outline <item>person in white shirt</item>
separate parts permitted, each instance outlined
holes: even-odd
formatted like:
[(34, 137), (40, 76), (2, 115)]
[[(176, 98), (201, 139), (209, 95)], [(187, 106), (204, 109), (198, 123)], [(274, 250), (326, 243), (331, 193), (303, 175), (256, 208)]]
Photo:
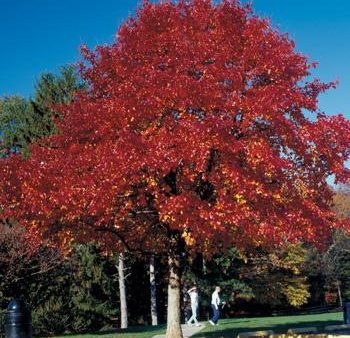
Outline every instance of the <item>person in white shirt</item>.
[(193, 321), (196, 326), (200, 326), (197, 319), (197, 315), (199, 303), (198, 298), (198, 292), (196, 287), (195, 286), (188, 290), (189, 297), (190, 295), (191, 305), (192, 315), (190, 319), (187, 322), (188, 325), (192, 325), (192, 323)]
[(221, 288), (218, 286), (216, 286), (215, 290), (212, 294), (211, 304), (213, 312), (213, 315), (209, 322), (212, 325), (217, 325), (217, 323), (220, 317), (220, 310), (219, 305), (220, 307), (221, 301), (219, 295)]

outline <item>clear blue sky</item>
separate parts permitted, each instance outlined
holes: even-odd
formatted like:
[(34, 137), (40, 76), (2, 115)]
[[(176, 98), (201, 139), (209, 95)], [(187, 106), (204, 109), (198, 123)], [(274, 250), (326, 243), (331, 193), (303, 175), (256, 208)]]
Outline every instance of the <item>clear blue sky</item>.
[[(134, 0), (0, 0), (0, 96), (8, 94), (18, 94), (27, 97), (33, 94), (33, 83), (40, 73), (47, 71), (56, 71), (62, 65), (77, 61), (79, 57), (78, 49), (80, 44), (85, 43), (90, 47), (111, 42), (118, 27), (133, 12), (140, 1)], [(342, 113), (350, 119), (350, 0), (252, 0), (254, 10), (260, 15), (270, 17), (274, 26), (278, 27), (280, 31), (289, 33), (290, 37), (295, 40), (298, 50), (309, 56), (311, 60), (319, 62), (319, 67), (313, 74), (325, 81), (337, 79), (341, 82), (339, 87), (322, 96), (320, 100), (320, 108), (330, 114)]]

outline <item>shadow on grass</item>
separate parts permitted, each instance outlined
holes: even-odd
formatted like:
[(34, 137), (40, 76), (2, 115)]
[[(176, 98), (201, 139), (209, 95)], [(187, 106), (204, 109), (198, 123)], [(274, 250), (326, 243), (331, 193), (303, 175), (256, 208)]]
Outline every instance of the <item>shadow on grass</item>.
[(60, 337), (81, 336), (85, 335), (98, 336), (109, 335), (120, 334), (145, 333), (150, 334), (154, 333), (154, 335), (159, 334), (160, 329), (161, 330), (165, 330), (166, 329), (166, 325), (151, 326), (146, 326), (141, 325), (137, 326), (133, 326), (126, 329), (121, 329), (119, 328), (115, 329), (111, 329), (101, 330), (96, 332), (83, 334), (69, 333), (64, 334)]
[[(343, 324), (343, 321), (335, 320), (330, 320), (326, 322), (321, 320), (319, 321), (311, 321), (305, 322), (305, 321), (289, 323), (277, 324), (272, 324), (260, 325), (255, 327), (251, 327), (251, 322), (247, 321), (245, 322), (249, 325), (244, 325), (243, 321), (235, 322), (241, 324), (238, 326), (232, 327), (232, 323), (227, 323), (223, 322), (217, 326), (207, 328), (192, 336), (192, 338), (235, 338), (238, 333), (246, 332), (271, 330), (277, 333), (286, 333), (288, 329), (292, 328), (309, 327), (316, 327), (322, 332), (323, 328), (328, 325), (336, 325)], [(211, 330), (207, 332), (207, 330)], [(224, 327), (229, 326), (231, 327)]]

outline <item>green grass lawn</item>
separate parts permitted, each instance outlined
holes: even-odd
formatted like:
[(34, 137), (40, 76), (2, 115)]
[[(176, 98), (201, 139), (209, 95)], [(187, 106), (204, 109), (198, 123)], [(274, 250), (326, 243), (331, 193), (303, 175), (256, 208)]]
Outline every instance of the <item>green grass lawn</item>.
[(343, 312), (338, 312), (336, 313), (330, 313), (307, 315), (283, 316), (268, 317), (248, 318), (226, 319), (219, 320), (219, 326), (212, 326), (208, 323), (204, 329), (192, 337), (195, 338), (234, 338), (238, 333), (246, 331), (272, 330), (277, 333), (285, 333), (289, 328), (298, 327), (306, 327), (315, 326), (321, 329), (325, 326), (332, 325), (343, 324)]
[(98, 332), (91, 334), (73, 335), (67, 334), (58, 338), (117, 338), (150, 338), (156, 335), (160, 334), (164, 334), (167, 325), (160, 325), (155, 327), (153, 326), (139, 326), (131, 327), (125, 330), (118, 330), (104, 331)]
[[(308, 315), (284, 316), (249, 318), (221, 319), (218, 326), (211, 326), (207, 321), (205, 328), (192, 337), (195, 338), (234, 338), (240, 332), (248, 331), (269, 330), (279, 333), (286, 332), (289, 328), (298, 327), (304, 327), (315, 326), (321, 329), (327, 325), (335, 325), (343, 323), (343, 312), (331, 313)], [(126, 330), (118, 330), (106, 332), (98, 332), (93, 334), (77, 335), (65, 335), (64, 338), (116, 338), (150, 338), (158, 334), (163, 334), (165, 331), (165, 325), (161, 325), (156, 327), (148, 326), (144, 326), (132, 327)]]

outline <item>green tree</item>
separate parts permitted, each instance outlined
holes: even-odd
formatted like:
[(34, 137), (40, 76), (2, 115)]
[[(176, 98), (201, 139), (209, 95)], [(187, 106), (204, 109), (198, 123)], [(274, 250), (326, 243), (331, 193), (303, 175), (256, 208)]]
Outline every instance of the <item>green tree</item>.
[(75, 67), (71, 65), (67, 65), (60, 68), (60, 72), (56, 74), (49, 72), (41, 75), (35, 85), (35, 94), (32, 102), (35, 108), (42, 113), (43, 116), (48, 116), (49, 121), (53, 117), (57, 117), (60, 115), (55, 108), (62, 104), (68, 104), (73, 101), (77, 92), (85, 87), (84, 83)]
[(22, 153), (27, 154), (28, 148), (28, 144), (32, 142), (32, 140), (46, 134), (46, 128), (42, 129), (43, 125), (39, 122), (42, 118), (33, 108), (29, 101), (22, 97), (18, 96), (9, 96), (0, 100), (0, 149), (1, 157), (5, 157), (12, 153)]
[(84, 84), (73, 66), (68, 65), (61, 68), (59, 74), (47, 73), (42, 74), (36, 82), (34, 98), (28, 100), (19, 96), (11, 96), (5, 97), (0, 100), (0, 156), (5, 157), (12, 153), (21, 153), (27, 157), (29, 153), (28, 148), (29, 144), (43, 137), (51, 134), (57, 132), (54, 121), (59, 115), (56, 110), (59, 105), (68, 104), (74, 100), (75, 95), (78, 90), (84, 87)]
[[(210, 301), (211, 303), (211, 295), (214, 290), (215, 286), (220, 286), (222, 290), (221, 299), (227, 302), (227, 307), (229, 310), (234, 308), (237, 301), (242, 299), (249, 300), (253, 297), (252, 289), (245, 281), (240, 278), (239, 269), (244, 263), (241, 253), (235, 248), (231, 248), (224, 254), (214, 256), (211, 260), (207, 260), (200, 255), (194, 259), (190, 259), (188, 263), (185, 266), (184, 276), (186, 289), (194, 285), (197, 285), (200, 291), (200, 298), (201, 312), (206, 313), (211, 310)], [(186, 294), (186, 290), (184, 290), (184, 294), (185, 302), (184, 306), (186, 311), (189, 300)]]
[(73, 282), (73, 276), (71, 266), (71, 260), (68, 258), (61, 260), (59, 265), (48, 273), (39, 275), (32, 279), (28, 286), (29, 292), (27, 299), (32, 308), (32, 312), (34, 333), (37, 335), (44, 335), (61, 334), (70, 329), (72, 320), (72, 314), (75, 310), (73, 306), (72, 306), (70, 289)]
[(115, 276), (117, 272), (116, 265), (117, 258), (104, 255), (98, 247), (92, 244), (75, 245), (71, 252), (57, 268), (46, 275), (42, 275), (32, 281), (30, 288), (29, 301), (33, 309), (33, 322), (38, 334), (53, 334), (62, 333), (66, 331), (77, 332), (97, 331), (103, 327), (110, 327), (112, 322), (119, 315), (118, 304), (118, 284)]
[(104, 256), (97, 246), (91, 244), (89, 245), (77, 245), (72, 255), (72, 278), (73, 282), (70, 291), (72, 306), (74, 309), (71, 320), (71, 330), (78, 332), (82, 332), (99, 329), (111, 322), (111, 318), (117, 317), (118, 311), (118, 292), (117, 294), (118, 285), (116, 279), (112, 277), (117, 274), (116, 267), (116, 257), (112, 257)]
[(247, 264), (240, 269), (240, 277), (250, 285), (253, 291), (255, 301), (261, 304), (267, 305), (271, 308), (286, 306), (300, 307), (301, 305), (306, 304), (310, 296), (308, 279), (304, 271), (307, 254), (307, 249), (299, 244), (288, 244), (279, 249), (269, 250), (256, 250), (247, 257)]

